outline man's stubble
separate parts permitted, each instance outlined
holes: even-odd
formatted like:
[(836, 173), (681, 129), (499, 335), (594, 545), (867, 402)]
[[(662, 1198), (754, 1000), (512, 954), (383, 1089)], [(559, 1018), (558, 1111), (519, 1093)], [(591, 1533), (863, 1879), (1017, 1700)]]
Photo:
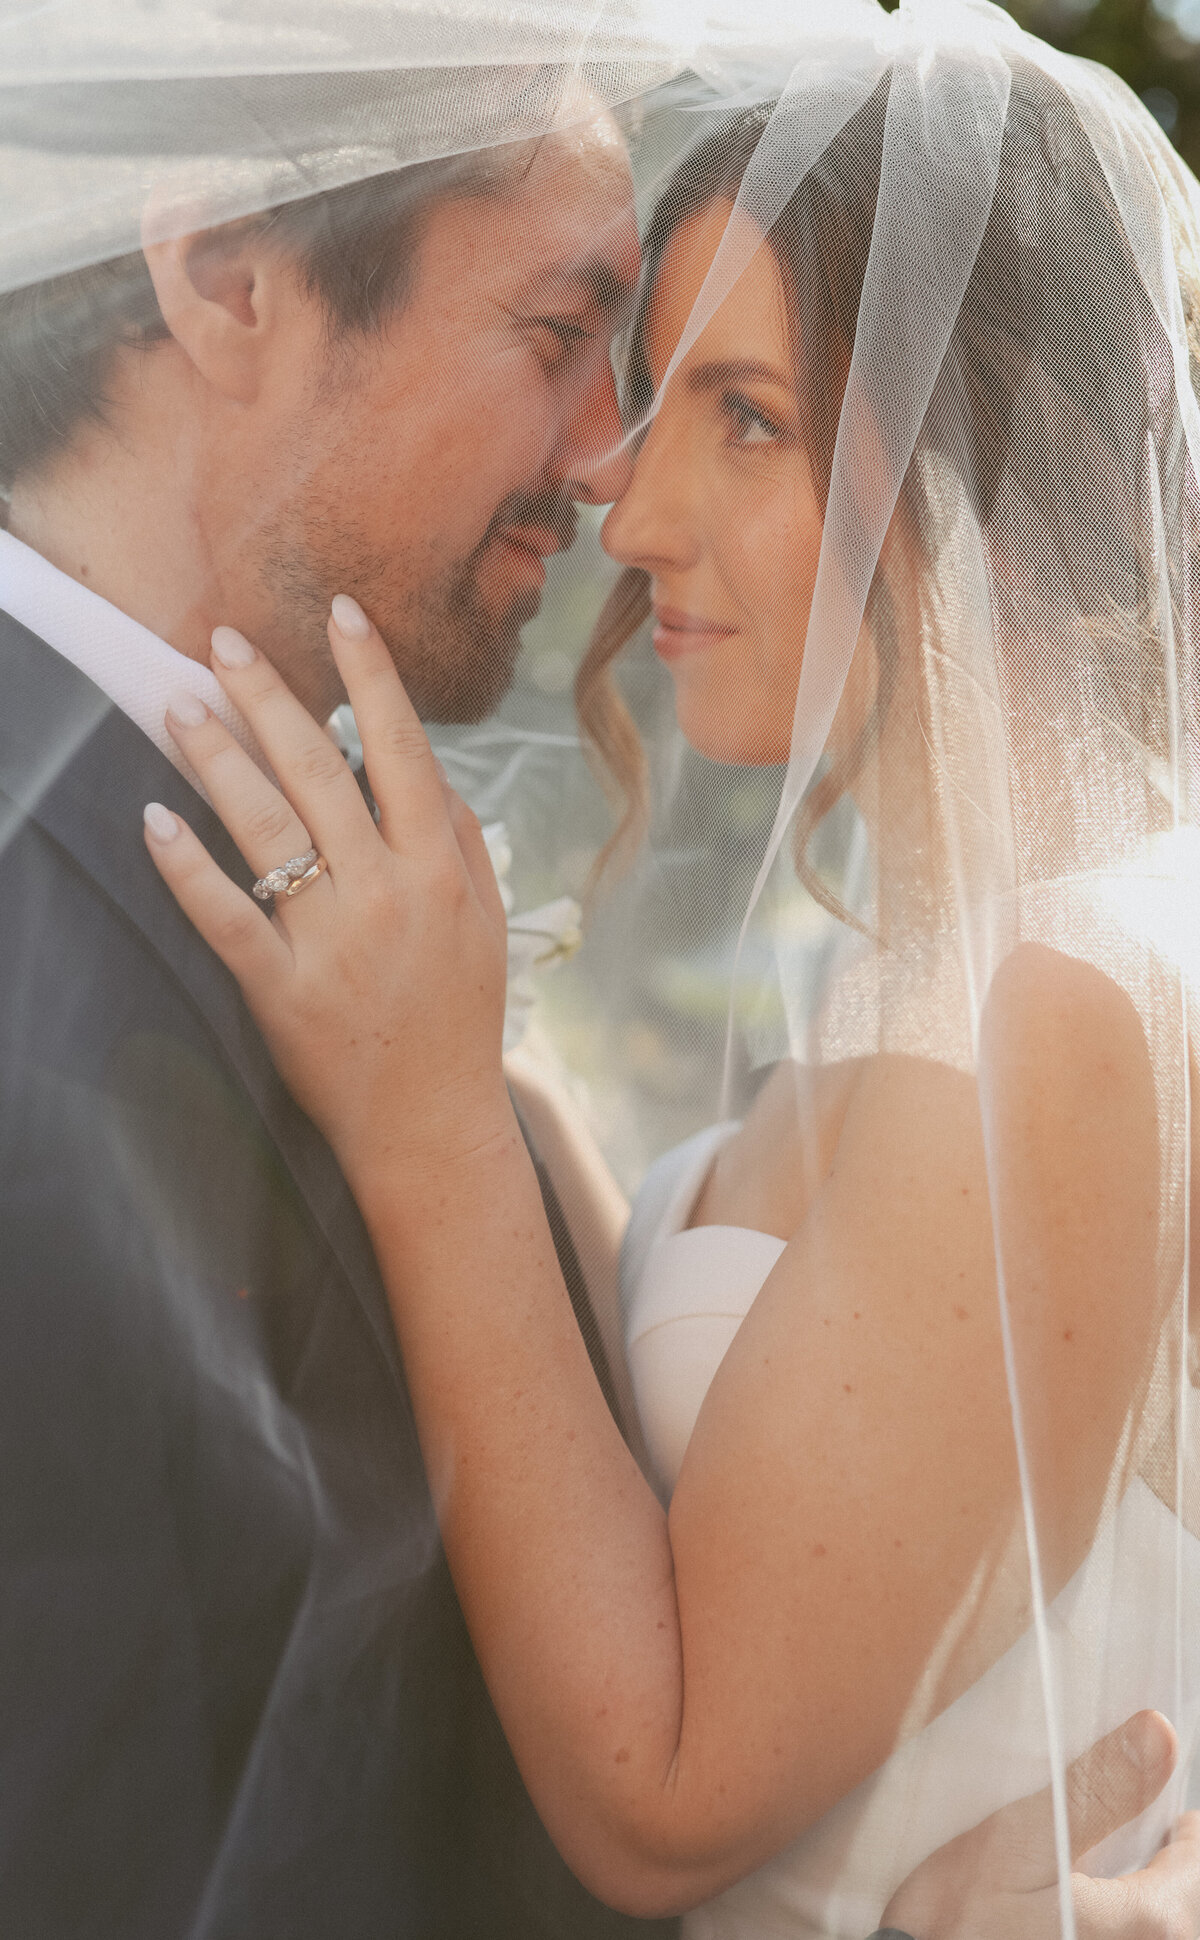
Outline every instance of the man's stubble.
[(480, 540), (465, 556), (454, 558), (434, 535), (415, 545), (398, 517), (395, 539), (384, 545), (366, 529), (363, 500), (345, 482), (360, 475), (354, 454), (348, 460), (343, 430), (359, 385), (371, 383), (378, 346), (342, 345), (332, 350), (314, 376), (307, 408), (278, 475), (294, 482), (255, 533), (253, 571), (276, 623), (274, 661), (300, 694), (317, 697), (327, 714), (343, 698), (325, 634), (331, 601), (337, 593), (349, 593), (363, 606), (383, 638), (420, 718), (431, 723), (474, 724), (492, 714), (512, 685), (523, 629), (540, 610), (540, 590), (531, 586), (515, 589), (502, 604), (483, 595), (484, 565), (494, 568), (506, 531), (523, 526), (551, 532), (565, 551), (574, 541), (578, 509), (557, 480), (534, 478), (495, 505)]
[(492, 714), (512, 683), (524, 626), (536, 615), (541, 600), (535, 590), (522, 593), (498, 613), (483, 601), (478, 578), (482, 556), (496, 541), (490, 526), (479, 546), (463, 560), (443, 561), (414, 557), (400, 539), (387, 551), (368, 545), (349, 521), (335, 518), (329, 509), (301, 501), (290, 506), (260, 532), (258, 579), (272, 608), (289, 632), (291, 669), (276, 660), (293, 685), (307, 692), (332, 693), (332, 666), (325, 630), (333, 595), (346, 591), (359, 601), (379, 630), (417, 711), (428, 722), (470, 724)]

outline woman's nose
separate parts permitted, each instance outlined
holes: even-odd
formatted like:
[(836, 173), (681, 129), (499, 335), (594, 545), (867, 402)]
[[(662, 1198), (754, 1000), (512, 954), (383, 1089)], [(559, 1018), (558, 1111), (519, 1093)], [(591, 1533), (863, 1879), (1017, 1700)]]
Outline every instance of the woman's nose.
[(602, 505), (617, 499), (627, 486), (632, 469), (611, 366), (606, 356), (592, 384), (584, 391), (564, 438), (560, 463), (564, 476), (564, 491), (579, 502)]
[(696, 522), (689, 509), (683, 452), (671, 450), (660, 418), (651, 424), (632, 466), (631, 476), (624, 492), (605, 519), (601, 532), (602, 543), (610, 555), (623, 565), (640, 567), (652, 574), (663, 569), (684, 567), (695, 559), (697, 548)]

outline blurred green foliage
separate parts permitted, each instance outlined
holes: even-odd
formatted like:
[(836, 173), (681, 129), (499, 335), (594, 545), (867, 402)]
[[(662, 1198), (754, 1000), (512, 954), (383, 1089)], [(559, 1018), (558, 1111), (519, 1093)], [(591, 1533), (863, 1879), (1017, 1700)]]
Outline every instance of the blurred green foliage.
[(1200, 0), (1010, 0), (1009, 11), (1028, 29), (1067, 53), (1099, 62), (1115, 70), (1144, 101), (1196, 173), (1200, 173)]
[(1200, 0), (1089, 0), (1016, 0), (1010, 9), (1023, 25), (1066, 52), (1103, 63), (1116, 71), (1141, 96), (1195, 171), (1200, 169)]

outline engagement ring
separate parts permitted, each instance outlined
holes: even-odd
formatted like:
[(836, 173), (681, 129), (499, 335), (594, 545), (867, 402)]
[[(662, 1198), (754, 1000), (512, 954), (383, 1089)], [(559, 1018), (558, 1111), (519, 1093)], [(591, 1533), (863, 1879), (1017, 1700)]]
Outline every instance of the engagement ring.
[(324, 860), (318, 857), (317, 849), (313, 847), (303, 854), (292, 858), (279, 867), (273, 869), (254, 883), (252, 893), (256, 899), (267, 903), (275, 894), (293, 894), (293, 886), (314, 878), (326, 867)]

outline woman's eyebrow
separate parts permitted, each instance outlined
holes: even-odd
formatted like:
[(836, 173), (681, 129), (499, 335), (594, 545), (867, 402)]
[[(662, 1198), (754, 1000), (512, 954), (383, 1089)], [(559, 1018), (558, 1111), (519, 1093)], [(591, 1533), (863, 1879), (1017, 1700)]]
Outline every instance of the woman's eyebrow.
[(687, 373), (688, 388), (696, 392), (707, 392), (740, 381), (765, 383), (791, 394), (795, 384), (791, 374), (781, 368), (753, 360), (734, 359), (710, 361), (695, 367)]

